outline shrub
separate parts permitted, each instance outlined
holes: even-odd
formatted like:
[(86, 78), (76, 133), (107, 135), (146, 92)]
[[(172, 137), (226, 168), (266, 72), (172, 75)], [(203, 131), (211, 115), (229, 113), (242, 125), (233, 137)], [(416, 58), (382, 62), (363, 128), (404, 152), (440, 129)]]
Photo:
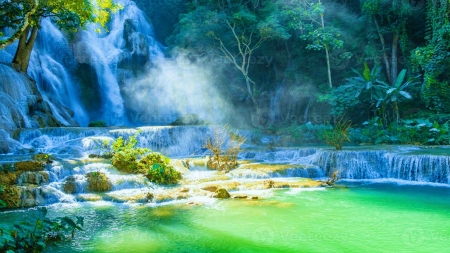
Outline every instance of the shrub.
[(216, 130), (213, 137), (209, 137), (206, 142), (204, 146), (206, 148), (210, 151), (210, 156), (208, 157), (207, 166), (209, 169), (213, 169), (227, 172), (233, 169), (238, 166), (237, 157), (240, 151), (240, 146), (245, 142), (245, 138), (234, 133), (227, 128), (229, 127), (224, 127)]
[[(113, 154), (112, 159), (112, 164), (120, 171), (128, 173), (142, 173), (152, 182), (159, 184), (172, 184), (177, 183), (180, 178), (181, 180), (181, 174), (169, 165), (170, 159), (159, 153), (153, 152), (149, 149), (136, 147), (138, 140), (137, 142), (136, 136), (133, 136), (127, 141), (121, 137), (117, 138), (112, 145)], [(139, 158), (144, 155), (146, 156), (139, 160)]]
[(177, 183), (180, 178), (181, 180), (181, 174), (177, 171), (171, 166), (169, 165), (170, 159), (158, 153), (153, 152), (153, 153), (148, 154), (143, 158), (139, 161), (138, 166), (140, 171), (145, 174), (148, 179), (152, 182), (159, 184), (173, 184)]
[(337, 122), (336, 122), (335, 126), (331, 129), (324, 130), (322, 134), (325, 141), (328, 145), (334, 146), (337, 150), (341, 150), (343, 145), (346, 141), (350, 142), (350, 140), (347, 135), (348, 132), (351, 127), (351, 121), (349, 120), (345, 120), (342, 118)]
[(85, 175), (87, 179), (88, 183), (88, 190), (92, 192), (99, 192), (108, 191), (112, 189), (112, 185), (104, 173), (98, 172), (90, 172)]
[(112, 145), (113, 154), (112, 157), (112, 165), (116, 167), (120, 171), (128, 173), (137, 173), (138, 168), (137, 163), (138, 158), (146, 153), (150, 152), (150, 150), (146, 148), (142, 148), (136, 147), (138, 140), (137, 142), (136, 136), (131, 136), (128, 140), (124, 140), (122, 136), (121, 136), (115, 140)]
[(108, 124), (104, 121), (93, 121), (89, 123), (88, 127), (106, 127), (107, 125)]

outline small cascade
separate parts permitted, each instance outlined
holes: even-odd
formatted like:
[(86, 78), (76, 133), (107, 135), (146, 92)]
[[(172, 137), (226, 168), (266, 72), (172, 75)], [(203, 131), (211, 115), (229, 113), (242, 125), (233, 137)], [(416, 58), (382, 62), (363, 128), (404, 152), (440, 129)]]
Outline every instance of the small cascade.
[(38, 152), (61, 154), (70, 154), (72, 151), (74, 156), (78, 155), (81, 156), (85, 153), (98, 153), (99, 143), (105, 140), (111, 143), (121, 135), (126, 139), (132, 136), (136, 135), (140, 147), (145, 147), (170, 157), (187, 157), (193, 155), (204, 155), (206, 151), (202, 147), (208, 136), (212, 136), (214, 131), (215, 127), (205, 126), (178, 126), (176, 127), (166, 126), (164, 127), (150, 127), (114, 129), (108, 128), (70, 128), (72, 127), (60, 128), (26, 129), (19, 131), (16, 137), (19, 143), (25, 147), (34, 149)]
[(420, 154), (421, 150), (411, 150), (400, 148), (388, 148), (384, 150), (348, 150), (336, 151), (327, 149), (315, 148), (301, 148), (297, 149), (283, 149), (273, 152), (249, 151), (244, 152), (240, 157), (242, 159), (249, 159), (269, 163), (291, 163), (317, 166), (314, 168), (303, 170), (296, 170), (292, 175), (304, 177), (315, 177), (330, 176), (334, 170), (341, 170), (341, 178), (350, 179), (373, 179), (388, 178), (422, 182), (444, 183), (449, 185), (450, 181), (450, 155), (443, 155), (440, 151), (438, 155), (432, 154)]

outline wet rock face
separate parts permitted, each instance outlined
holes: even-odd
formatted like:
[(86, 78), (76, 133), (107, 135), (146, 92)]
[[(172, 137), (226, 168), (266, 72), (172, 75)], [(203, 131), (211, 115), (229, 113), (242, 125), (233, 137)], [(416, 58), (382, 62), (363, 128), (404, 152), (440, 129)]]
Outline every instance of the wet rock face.
[[(12, 133), (15, 129), (20, 128), (47, 127), (55, 127), (63, 125), (55, 116), (49, 103), (49, 101), (45, 101), (38, 89), (35, 81), (30, 78), (26, 73), (16, 71), (13, 67), (8, 64), (0, 64), (0, 128)], [(72, 118), (74, 113), (58, 101), (50, 101), (54, 104), (54, 108), (69, 124), (77, 126), (78, 125)], [(5, 149), (4, 147), (0, 147), (0, 153)]]
[(137, 70), (143, 70), (143, 67), (148, 63), (150, 54), (148, 40), (147, 36), (137, 31), (136, 26), (131, 18), (124, 21), (124, 28), (123, 37), (125, 41), (125, 47), (121, 55), (121, 59), (118, 65), (119, 68), (132, 70), (134, 73)]

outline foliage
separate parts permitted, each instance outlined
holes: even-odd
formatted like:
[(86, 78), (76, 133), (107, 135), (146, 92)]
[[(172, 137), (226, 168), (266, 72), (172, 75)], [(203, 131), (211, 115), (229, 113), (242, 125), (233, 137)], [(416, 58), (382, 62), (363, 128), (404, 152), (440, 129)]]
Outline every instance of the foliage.
[(176, 45), (178, 49), (186, 49), (196, 56), (209, 54), (213, 57), (220, 56), (237, 71), (242, 78), (242, 84), (239, 88), (253, 104), (259, 114), (258, 107), (258, 97), (262, 92), (262, 86), (256, 82), (250, 72), (250, 68), (256, 53), (262, 46), (270, 40), (277, 39), (285, 40), (291, 37), (279, 22), (278, 18), (265, 6), (270, 5), (270, 1), (255, 1), (243, 2), (239, 0), (217, 1), (207, 0), (202, 2), (202, 5), (194, 7), (193, 10), (181, 16), (174, 35), (169, 40), (170, 43)]
[(227, 127), (217, 128), (214, 132), (213, 136), (208, 137), (204, 146), (204, 147), (210, 151), (210, 156), (208, 157), (207, 166), (210, 169), (215, 169), (215, 170), (228, 172), (238, 166), (237, 156), (241, 150), (240, 147), (245, 141), (245, 138), (233, 132)]
[(310, 122), (305, 123), (307, 124), (300, 125), (294, 124), (284, 127), (277, 128), (274, 133), (278, 136), (281, 136), (281, 145), (288, 145), (290, 144), (285, 142), (293, 142), (293, 144), (317, 143), (321, 142), (320, 135), (321, 132), (329, 128), (329, 125), (320, 124), (314, 125)]
[(142, 148), (136, 146), (138, 142), (136, 136), (131, 136), (128, 140), (124, 140), (123, 136), (119, 136), (112, 144), (113, 155), (112, 158), (112, 165), (116, 167), (119, 171), (123, 171), (129, 173), (135, 173), (138, 171), (137, 162), (140, 157), (141, 156), (151, 151), (147, 148)]
[(98, 150), (98, 156), (96, 157), (108, 158), (112, 158), (113, 156), (113, 152), (111, 146), (111, 141), (107, 139), (93, 139), (95, 146), (94, 148)]
[(450, 89), (448, 80), (450, 77), (449, 71), (450, 61), (450, 21), (448, 17), (450, 10), (450, 4), (448, 0), (439, 0), (435, 1), (427, 1), (427, 31), (425, 35), (426, 45), (419, 47), (411, 51), (412, 64), (413, 70), (424, 73), (424, 77), (422, 87), (422, 97), (428, 108), (441, 113), (446, 113), (450, 112), (450, 104), (447, 98), (450, 93)]
[(107, 127), (107, 123), (104, 121), (93, 121), (89, 123), (88, 127)]
[(38, 217), (36, 221), (29, 221), (29, 220), (8, 226), (0, 227), (0, 248), (2, 252), (43, 252), (48, 245), (59, 243), (73, 239), (76, 230), (81, 230), (84, 223), (83, 217), (77, 216), (75, 221), (68, 217), (60, 217), (52, 220), (45, 217), (47, 213), (47, 208), (38, 208)]
[(171, 166), (169, 165), (170, 159), (166, 157), (159, 153), (155, 152), (148, 154), (139, 161), (138, 166), (140, 171), (145, 174), (148, 179), (152, 182), (159, 184), (176, 184), (181, 177), (181, 174), (177, 171)]
[[(5, 208), (7, 206), (4, 200), (0, 199), (0, 209)], [(4, 193), (5, 189), (5, 186), (4, 185), (0, 185), (0, 195)]]
[(404, 81), (406, 74), (406, 69), (403, 69), (399, 74), (392, 86), (385, 82), (377, 80), (377, 82), (381, 88), (386, 92), (383, 97), (378, 98), (377, 108), (381, 104), (389, 105), (393, 107), (395, 120), (398, 125), (400, 117), (399, 112), (399, 106), (398, 104), (401, 99), (412, 99), (412, 95), (405, 89), (418, 83), (411, 79), (405, 82)]
[(128, 173), (143, 173), (149, 180), (158, 184), (176, 184), (181, 177), (181, 174), (169, 165), (170, 159), (159, 153), (153, 152), (147, 148), (136, 147), (138, 142), (135, 136), (131, 136), (128, 140), (124, 140), (122, 136), (121, 136), (115, 140), (112, 145), (113, 154), (112, 159), (112, 164), (119, 170)]
[(332, 129), (328, 129), (323, 131), (322, 133), (322, 137), (328, 145), (334, 146), (337, 150), (342, 150), (342, 149), (344, 142), (350, 142), (350, 139), (348, 137), (348, 132), (351, 127), (352, 123), (351, 120), (347, 120), (342, 117), (337, 121)]
[(101, 192), (108, 191), (112, 189), (112, 185), (111, 183), (104, 173), (96, 171), (97, 172), (90, 172), (85, 175), (87, 179), (88, 185), (88, 190), (90, 191), (97, 192)]

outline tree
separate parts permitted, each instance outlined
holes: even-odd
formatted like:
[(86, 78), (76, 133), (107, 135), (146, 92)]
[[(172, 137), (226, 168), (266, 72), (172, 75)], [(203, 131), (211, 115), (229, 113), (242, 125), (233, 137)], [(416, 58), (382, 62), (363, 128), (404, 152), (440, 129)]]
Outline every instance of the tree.
[(388, 104), (392, 104), (393, 109), (394, 113), (393, 113), (395, 121), (398, 125), (400, 119), (399, 112), (398, 102), (402, 99), (412, 99), (412, 95), (405, 89), (418, 83), (411, 79), (405, 82), (404, 81), (406, 74), (406, 69), (403, 69), (398, 75), (395, 80), (395, 82), (391, 85), (385, 82), (381, 81), (377, 81), (378, 85), (385, 90), (385, 96), (380, 98), (377, 104), (377, 108), (380, 104), (384, 103)]
[(212, 54), (218, 55), (223, 58), (242, 74), (245, 84), (244, 90), (246, 94), (252, 102), (259, 115), (258, 96), (261, 92), (260, 87), (250, 75), (250, 67), (253, 61), (254, 54), (262, 45), (271, 39), (288, 39), (290, 36), (280, 24), (276, 16), (263, 6), (271, 1), (259, 1), (221, 0), (217, 1), (207, 0), (201, 4), (197, 3), (190, 12), (182, 16), (177, 26), (176, 33), (169, 39), (170, 44), (174, 44), (181, 48), (187, 49), (192, 52), (198, 55)]
[(418, 47), (412, 51), (411, 56), (413, 64), (413, 68), (418, 72), (423, 74), (422, 98), (423, 98), (427, 107), (438, 112), (450, 112), (450, 104), (448, 98), (450, 91), (449, 81), (450, 77), (450, 14), (450, 2), (447, 0), (435, 0), (433, 1), (428, 1), (427, 10), (427, 25), (426, 46)]
[(368, 20), (371, 20), (375, 27), (375, 31), (377, 35), (381, 48), (382, 61), (384, 65), (387, 79), (390, 84), (394, 84), (398, 75), (399, 45), (405, 44), (405, 42), (399, 43), (407, 38), (406, 28), (410, 17), (414, 15), (414, 9), (409, 0), (364, 0), (362, 4), (362, 12)]
[(324, 50), (327, 64), (327, 74), (329, 87), (333, 88), (331, 72), (330, 55), (330, 50), (343, 48), (343, 41), (338, 39), (340, 35), (339, 30), (331, 26), (326, 25), (324, 17), (325, 13), (325, 9), (321, 0), (301, 0), (299, 1), (280, 1), (282, 13), (284, 14), (289, 21), (288, 23), (290, 28), (301, 32), (300, 38), (310, 41), (306, 48), (310, 50)]
[(17, 39), (20, 41), (12, 63), (18, 70), (26, 72), (28, 67), (30, 57), (40, 26), (40, 22), (42, 18), (51, 18), (62, 30), (75, 32), (80, 28), (84, 28), (88, 23), (93, 22), (97, 23), (104, 28), (110, 16), (110, 11), (117, 11), (121, 6), (113, 3), (113, 0), (96, 0), (92, 2), (88, 0), (74, 0), (70, 1), (60, 0), (26, 0), (22, 1), (16, 0), (7, 0), (0, 4), (1, 10), (0, 29), (7, 27), (15, 29), (14, 34), (9, 38), (0, 42), (0, 49), (5, 47), (13, 42)]

